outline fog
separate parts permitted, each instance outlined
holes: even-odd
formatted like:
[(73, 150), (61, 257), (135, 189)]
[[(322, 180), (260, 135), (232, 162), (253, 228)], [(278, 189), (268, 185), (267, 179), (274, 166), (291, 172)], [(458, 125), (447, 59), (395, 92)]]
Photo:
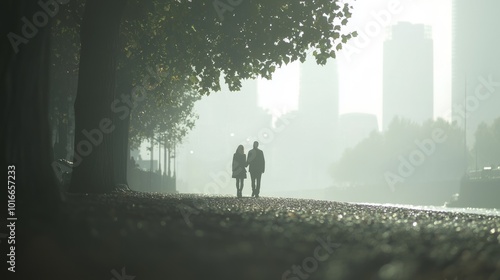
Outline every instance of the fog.
[[(179, 191), (234, 194), (234, 181), (231, 177), (231, 164), (232, 156), (239, 144), (243, 144), (246, 152), (252, 148), (252, 142), (258, 141), (266, 159), (266, 172), (262, 178), (263, 190), (267, 195), (282, 196), (303, 196), (310, 192), (316, 192), (332, 185), (329, 169), (331, 164), (339, 155), (336, 134), (338, 127), (338, 82), (336, 64), (332, 62), (325, 66), (318, 66), (314, 61), (310, 60), (300, 66), (300, 79), (298, 109), (277, 117), (258, 106), (257, 81), (247, 81), (240, 92), (223, 91), (204, 98), (197, 103), (195, 108), (199, 116), (196, 127), (189, 135), (178, 154), (178, 167)], [(251, 190), (250, 183), (246, 183), (246, 191)]]
[(500, 39), (499, 0), (333, 0), (329, 1), (217, 0), (104, 0), (15, 0), (0, 3), (1, 67), (0, 76), (2, 155), (8, 187), (4, 200), (4, 230), (0, 230), (5, 269), (17, 279), (158, 279), (261, 279), (499, 279), (500, 272)]
[[(157, 80), (155, 86), (148, 86), (149, 97), (128, 109), (127, 98), (111, 102), (111, 111), (126, 119), (130, 117), (129, 142), (117, 145), (128, 151), (129, 162), (119, 159), (122, 181), (137, 191), (236, 195), (236, 180), (232, 175), (233, 156), (238, 145), (243, 145), (246, 156), (256, 140), (265, 157), (266, 169), (262, 177), (262, 196), (309, 198), (352, 202), (475, 207), (496, 207), (500, 159), (499, 81), (500, 41), (494, 30), (500, 21), (494, 13), (500, 6), (497, 2), (484, 0), (476, 4), (455, 0), (438, 1), (381, 0), (353, 2), (353, 14), (345, 29), (359, 34), (341, 46), (325, 65), (318, 65), (314, 56), (316, 50), (310, 49), (304, 62), (296, 61), (283, 63), (269, 79), (262, 77), (243, 80), (240, 90), (230, 90), (223, 72), (209, 77), (216, 80), (220, 77), (220, 90), (207, 86), (194, 76), (188, 77), (184, 83), (171, 79), (167, 64), (137, 64), (136, 60), (122, 58), (126, 71), (139, 68), (136, 79), (117, 71), (117, 92), (124, 92), (137, 89), (140, 80)], [(74, 111), (78, 81), (77, 57), (79, 38), (76, 33), (65, 34), (62, 29), (55, 30), (52, 73), (54, 87), (51, 102), (52, 141), (55, 158), (78, 162), (83, 158), (81, 152), (74, 153), (75, 140)], [(249, 172), (244, 182), (243, 196), (252, 196), (251, 180)], [(71, 173), (71, 168), (61, 163), (57, 177), (63, 182), (64, 173)], [(188, 87), (194, 78), (205, 91)], [(157, 59), (163, 59), (163, 51), (156, 51)], [(70, 41), (73, 48), (64, 48)]]
[[(500, 134), (498, 123), (500, 100), (496, 93), (500, 76), (498, 71), (500, 39), (491, 34), (500, 21), (492, 13), (500, 7), (496, 1), (485, 1), (473, 5), (464, 1), (444, 2), (434, 8), (426, 0), (419, 4), (395, 1), (393, 8), (383, 0), (369, 4), (356, 3), (358, 17), (353, 20), (361, 31), (360, 37), (353, 40), (369, 40), (365, 49), (356, 49), (358, 42), (353, 42), (336, 61), (331, 61), (325, 66), (316, 65), (311, 57), (303, 64), (297, 65), (299, 82), (290, 77), (290, 83), (297, 85), (298, 99), (286, 91), (284, 82), (275, 82), (274, 88), (284, 88), (278, 92), (258, 92), (258, 85), (262, 80), (246, 80), (240, 92), (231, 92), (226, 88), (197, 102), (194, 109), (200, 118), (177, 152), (177, 192), (235, 195), (235, 179), (231, 178), (231, 160), (237, 146), (243, 144), (246, 154), (252, 147), (253, 141), (259, 141), (266, 158), (266, 171), (262, 177), (262, 193), (267, 196), (294, 197), (363, 202), (426, 205), (443, 205), (453, 200), (463, 187), (465, 178), (483, 173), (469, 183), (474, 186), (483, 184), (486, 177), (495, 179), (500, 160), (495, 144)], [(280, 116), (258, 101), (265, 95), (280, 95), (283, 104), (299, 104)], [(462, 198), (463, 203), (478, 207), (491, 202), (476, 202), (494, 193), (489, 189), (484, 193)], [(383, 31), (370, 38), (370, 23), (379, 23)], [(245, 181), (244, 195), (251, 195), (250, 179)], [(389, 14), (390, 24), (378, 19)], [(375, 68), (369, 63), (379, 60), (381, 65)], [(454, 61), (450, 66), (442, 65), (448, 59)], [(359, 96), (358, 100), (352, 100), (352, 96)], [(424, 15), (426, 8), (432, 11)], [(468, 107), (463, 107), (465, 99)], [(485, 168), (493, 171), (480, 171)]]

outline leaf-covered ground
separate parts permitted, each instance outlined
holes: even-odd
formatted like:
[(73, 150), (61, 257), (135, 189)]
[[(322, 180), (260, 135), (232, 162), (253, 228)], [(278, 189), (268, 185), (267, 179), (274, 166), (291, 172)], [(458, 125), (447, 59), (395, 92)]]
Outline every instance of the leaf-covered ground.
[(241, 198), (214, 196), (149, 194), (145, 193), (100, 195), (68, 195), (64, 207), (67, 214), (58, 225), (43, 228), (30, 234), (29, 245), (23, 255), (23, 263), (18, 263), (18, 269), (33, 271), (33, 279), (128, 279), (250, 279), (254, 280), (287, 279), (500, 279), (500, 217), (458, 213), (449, 213), (309, 200), (277, 198)]

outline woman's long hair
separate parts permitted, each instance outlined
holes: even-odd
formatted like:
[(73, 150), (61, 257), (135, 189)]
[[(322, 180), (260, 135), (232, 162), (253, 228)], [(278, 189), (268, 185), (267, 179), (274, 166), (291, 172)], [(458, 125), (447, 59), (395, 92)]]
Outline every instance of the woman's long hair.
[(236, 150), (236, 153), (239, 153), (244, 154), (244, 149), (243, 145), (239, 145)]

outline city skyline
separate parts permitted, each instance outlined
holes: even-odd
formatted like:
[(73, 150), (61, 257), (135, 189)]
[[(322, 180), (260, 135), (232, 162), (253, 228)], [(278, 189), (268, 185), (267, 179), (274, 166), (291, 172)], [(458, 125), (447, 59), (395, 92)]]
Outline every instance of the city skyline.
[(384, 42), (383, 71), (383, 130), (387, 130), (389, 126), (395, 117), (405, 118), (417, 123), (422, 123), (433, 118), (433, 110), (434, 96), (433, 87), (434, 83), (433, 76), (433, 40), (429, 37), (430, 31), (428, 27), (422, 24), (413, 24), (406, 22), (401, 22), (391, 28), (391, 36)]
[(500, 40), (489, 34), (496, 32), (496, 28), (500, 23), (500, 19), (495, 15), (500, 8), (500, 2), (489, 0), (478, 0), (473, 3), (463, 0), (454, 0), (453, 11), (453, 26), (454, 30), (453, 47), (453, 92), (452, 99), (453, 103), (452, 114), (453, 121), (458, 125), (467, 129), (467, 143), (474, 143), (474, 133), (481, 122), (489, 123), (498, 117), (498, 109), (500, 105), (500, 98), (498, 94), (500, 73), (498, 66), (500, 62), (500, 55), (498, 51), (500, 47)]
[[(379, 0), (375, 1), (365, 2), (354, 1), (355, 12), (348, 27), (365, 33), (350, 41), (338, 55), (336, 61), (338, 63), (340, 91), (339, 98), (339, 114), (354, 113), (365, 113), (377, 115), (379, 128), (382, 128), (382, 113), (383, 109), (382, 86), (383, 43), (387, 39), (388, 31), (392, 25), (402, 21), (430, 26), (434, 43), (434, 117), (451, 120), (451, 54), (452, 50), (451, 41), (451, 0), (444, 0), (436, 3), (428, 0), (418, 1), (403, 0), (399, 1), (387, 0)], [(259, 79), (259, 98), (261, 106), (279, 115), (284, 108), (295, 110), (297, 105), (298, 91), (298, 76), (300, 63), (295, 62), (277, 70), (272, 81)], [(388, 21), (381, 20), (380, 16), (387, 12), (389, 14)], [(370, 33), (372, 27), (376, 32)], [(358, 83), (361, 79), (364, 83)]]

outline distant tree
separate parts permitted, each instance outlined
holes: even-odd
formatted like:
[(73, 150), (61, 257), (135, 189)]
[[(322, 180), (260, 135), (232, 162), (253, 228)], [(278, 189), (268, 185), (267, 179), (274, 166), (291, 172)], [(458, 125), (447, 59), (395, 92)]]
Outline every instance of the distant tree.
[[(199, 99), (200, 95), (194, 92), (186, 81), (173, 76), (168, 79), (161, 78), (161, 69), (154, 69), (161, 61), (156, 57), (161, 56), (163, 38), (149, 36), (148, 32), (160, 28), (155, 25), (159, 19), (145, 16), (140, 20), (133, 20), (137, 10), (133, 7), (130, 14), (122, 25), (120, 33), (120, 51), (118, 57), (117, 88), (120, 103), (116, 103), (112, 108), (115, 113), (113, 121), (120, 137), (113, 137), (115, 176), (116, 183), (127, 185), (126, 167), (127, 159), (115, 156), (129, 152), (128, 136), (130, 119), (132, 114), (139, 119), (134, 121), (135, 127), (130, 127), (132, 134), (130, 138), (134, 141), (133, 145), (139, 145), (138, 141), (143, 140), (148, 127), (143, 125), (146, 118), (155, 121), (162, 121), (162, 116), (169, 117), (169, 133), (162, 133), (162, 141), (181, 143), (183, 137), (194, 124), (193, 116), (191, 110), (194, 101)], [(50, 64), (50, 121), (54, 131), (54, 155), (58, 158), (66, 158), (67, 152), (65, 148), (68, 144), (68, 136), (75, 132), (70, 130), (74, 121), (73, 108), (76, 93), (79, 65), (80, 39), (80, 31), (85, 3), (83, 0), (75, 0), (60, 7), (54, 18), (54, 23), (51, 28), (52, 38)], [(134, 87), (142, 86), (145, 78), (148, 84), (155, 79), (155, 86), (147, 86), (146, 102), (136, 102), (139, 108), (126, 108), (125, 100), (131, 100), (131, 91)], [(190, 109), (186, 113), (175, 109), (175, 102), (183, 102), (183, 107)], [(190, 92), (188, 94), (178, 94), (182, 90)], [(162, 94), (157, 94), (158, 90), (162, 90)]]
[[(465, 168), (464, 141), (462, 131), (441, 119), (434, 121), (426, 121), (422, 126), (405, 119), (395, 118), (389, 126), (387, 131), (382, 133), (374, 132), (367, 138), (351, 149), (345, 151), (338, 163), (334, 165), (332, 172), (335, 179), (341, 182), (348, 182), (358, 184), (387, 184), (386, 174), (398, 176), (401, 182), (412, 181), (440, 181), (460, 178), (464, 174)], [(398, 173), (403, 164), (412, 175)], [(438, 134), (444, 142), (432, 140)]]
[[(193, 128), (198, 117), (193, 111), (194, 103), (201, 98), (200, 94), (194, 91), (180, 92), (171, 94), (168, 98), (155, 94), (149, 94), (132, 112), (130, 127), (130, 146), (134, 148), (139, 148), (140, 144), (146, 140), (150, 141), (151, 149), (156, 142), (165, 149), (164, 154), (165, 159), (163, 167), (163, 171), (167, 171), (170, 164), (169, 157), (175, 153), (175, 149), (177, 145), (181, 144), (188, 132)], [(165, 172), (165, 175), (171, 176), (170, 172)]]
[(481, 123), (478, 127), (475, 134), (475, 142), (474, 146), (472, 150), (472, 155), (473, 159), (468, 166), (475, 168), (481, 169), (486, 166), (493, 166), (495, 167), (500, 165), (500, 118), (497, 118), (490, 126), (485, 123)]
[(143, 101), (138, 104), (131, 114), (130, 133), (131, 146), (137, 149), (143, 141), (152, 138), (157, 139), (162, 142), (175, 143), (180, 144), (189, 131), (194, 127), (197, 116), (193, 111), (194, 103), (202, 97), (196, 91), (189, 91), (187, 92), (181, 92), (173, 93), (167, 98), (160, 94), (151, 94)]
[(378, 168), (380, 167), (379, 162), (381, 157), (383, 156), (384, 140), (381, 134), (377, 132), (372, 132), (368, 138), (359, 143), (356, 147), (346, 150), (338, 163), (334, 165), (333, 174), (335, 179), (341, 182), (348, 182), (356, 184), (363, 184), (369, 182), (373, 182), (380, 171)]
[[(165, 20), (165, 14), (157, 12), (157, 2), (155, 6), (151, 8), (154, 12), (143, 15), (137, 11), (143, 11), (145, 7), (130, 5), (126, 12), (121, 26), (120, 49), (118, 63), (117, 84), (117, 94), (122, 100), (133, 100), (132, 91), (143, 91), (144, 95), (143, 100), (135, 100), (130, 108), (123, 109), (124, 105), (122, 101), (120, 114), (115, 116), (114, 122), (116, 126), (114, 141), (115, 183), (127, 185), (126, 166), (127, 159), (122, 157), (130, 150), (130, 146), (138, 147), (141, 141), (153, 138), (164, 144), (169, 143), (180, 143), (182, 139), (193, 126), (195, 116), (192, 112), (194, 102), (202, 96), (194, 90), (194, 80), (192, 76), (181, 76), (175, 70), (169, 68), (165, 55), (166, 41), (164, 37), (158, 35), (162, 27), (160, 23)], [(181, 106), (185, 111), (179, 110)], [(133, 143), (128, 143), (129, 138)]]
[[(141, 38), (160, 38), (155, 44), (143, 44), (141, 40), (136, 40), (136, 45), (131, 45), (124, 50), (133, 54), (151, 48), (162, 46), (150, 59), (159, 69), (168, 69), (172, 81), (185, 81), (193, 89), (204, 95), (221, 89), (219, 82), (221, 74), (231, 90), (239, 89), (242, 80), (259, 76), (269, 78), (277, 67), (298, 60), (304, 61), (307, 53), (311, 48), (315, 49), (314, 55), (318, 63), (323, 64), (330, 58), (334, 58), (338, 49), (356, 34), (344, 32), (343, 27), (351, 16), (351, 6), (337, 1), (324, 0), (314, 1), (238, 1), (239, 5), (228, 9), (214, 6), (212, 1), (133, 1), (112, 0), (108, 1), (87, 0), (81, 33), (81, 48), (78, 92), (75, 104), (76, 130), (75, 151), (82, 150), (87, 154), (74, 170), (71, 188), (73, 192), (109, 192), (120, 182), (115, 175), (115, 161), (119, 159), (126, 160), (125, 150), (112, 147), (117, 139), (126, 139), (125, 130), (120, 123), (111, 121), (116, 118), (110, 108), (111, 104), (120, 97), (115, 87), (120, 28), (123, 19), (140, 24), (145, 17), (157, 18), (156, 27), (148, 30), (136, 28), (130, 30), (142, 33)], [(94, 145), (91, 152), (82, 148), (90, 131), (94, 132)], [(100, 128), (109, 132), (116, 129), (113, 133), (95, 132)]]

